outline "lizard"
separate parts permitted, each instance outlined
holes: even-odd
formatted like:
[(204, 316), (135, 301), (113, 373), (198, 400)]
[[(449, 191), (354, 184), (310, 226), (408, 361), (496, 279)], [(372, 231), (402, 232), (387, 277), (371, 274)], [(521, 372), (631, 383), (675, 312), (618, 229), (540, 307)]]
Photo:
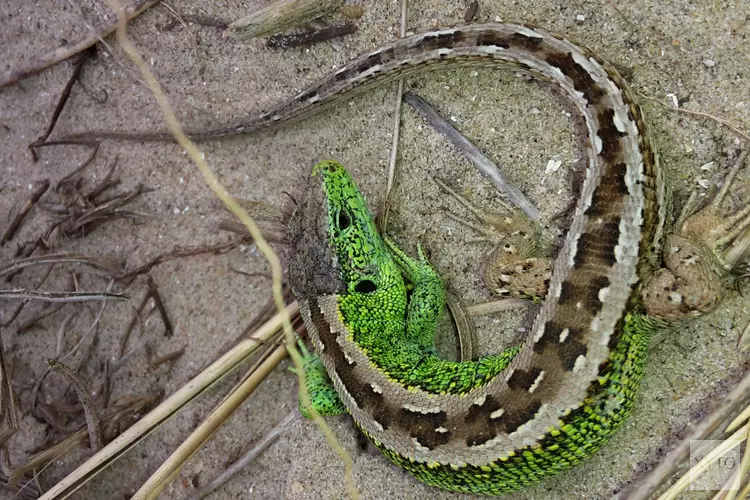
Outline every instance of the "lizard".
[[(750, 206), (724, 218), (718, 209), (726, 194), (724, 189), (706, 209), (686, 212), (669, 228), (670, 194), (641, 109), (617, 70), (588, 49), (543, 29), (517, 24), (495, 23), (465, 25), (409, 35), (357, 58), (271, 110), (254, 115), (237, 124), (187, 133), (194, 140), (203, 141), (249, 133), (301, 118), (373, 86), (424, 71), (461, 66), (489, 66), (523, 72), (562, 91), (582, 115), (588, 134), (588, 165), (570, 228), (554, 263), (547, 296), (523, 344), (475, 361), (451, 362), (436, 358), (431, 349), (433, 326), (443, 307), (444, 287), (420, 248), (415, 260), (378, 232), (360, 191), (342, 165), (328, 161), (315, 167), (307, 193), (290, 222), (292, 254), (289, 277), (317, 355), (306, 356), (307, 382), (323, 414), (350, 413), (358, 427), (388, 458), (428, 485), (467, 493), (496, 494), (516, 490), (577, 464), (606, 443), (630, 411), (642, 376), (650, 334), (672, 321), (707, 313), (722, 299), (726, 274), (743, 259), (750, 244)], [(169, 133), (89, 132), (63, 137), (68, 140), (115, 139), (143, 141), (172, 141)], [(404, 275), (414, 288), (407, 295)]]

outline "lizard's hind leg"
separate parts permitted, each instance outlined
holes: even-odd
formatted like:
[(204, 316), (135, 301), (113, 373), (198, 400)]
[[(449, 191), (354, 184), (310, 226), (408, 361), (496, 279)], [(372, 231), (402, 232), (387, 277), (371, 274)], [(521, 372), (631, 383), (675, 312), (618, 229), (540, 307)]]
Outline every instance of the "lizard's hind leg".
[(391, 255), (401, 269), (402, 273), (410, 283), (412, 287), (407, 308), (405, 339), (423, 353), (435, 353), (434, 338), (439, 318), (444, 308), (446, 299), (443, 281), (432, 267), (429, 262), (421, 244), (418, 244), (418, 259), (412, 258), (401, 249), (389, 237), (383, 237)]
[(745, 202), (734, 214), (723, 217), (721, 207), (747, 155), (745, 150), (738, 158), (719, 191), (706, 207), (696, 210), (696, 196), (692, 195), (678, 219), (673, 232), (666, 237), (664, 248), (664, 268), (658, 270), (644, 287), (642, 295), (649, 316), (673, 320), (699, 316), (714, 309), (723, 297), (725, 278), (747, 255), (750, 250), (750, 203)]
[(534, 300), (540, 300), (545, 297), (552, 272), (552, 258), (539, 256), (539, 235), (534, 223), (519, 211), (503, 203), (501, 213), (488, 213), (482, 212), (440, 180), (434, 179), (439, 186), (468, 210), (482, 225), (477, 225), (449, 212), (445, 214), (450, 218), (482, 234), (483, 238), (474, 241), (488, 241), (493, 244), (494, 248), (485, 259), (481, 271), (483, 281), (492, 294)]

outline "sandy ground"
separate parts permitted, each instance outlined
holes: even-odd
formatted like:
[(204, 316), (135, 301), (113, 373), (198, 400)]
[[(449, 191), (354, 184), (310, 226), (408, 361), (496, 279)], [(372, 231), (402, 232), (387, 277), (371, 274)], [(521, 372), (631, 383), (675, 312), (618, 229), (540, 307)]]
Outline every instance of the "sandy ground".
[[(750, 127), (750, 22), (748, 1), (674, 2), (614, 2), (573, 1), (521, 2), (484, 0), (476, 21), (510, 20), (534, 23), (577, 39), (623, 69), (636, 92), (665, 99), (672, 94), (690, 109), (716, 114), (746, 130)], [(329, 43), (282, 52), (268, 50), (261, 40), (242, 45), (223, 40), (217, 28), (159, 29), (173, 17), (164, 5), (153, 8), (131, 24), (131, 37), (169, 93), (181, 121), (194, 127), (231, 123), (291, 95), (358, 54), (395, 38), (398, 22), (397, 1), (366, 2), (358, 33), (337, 46)], [(634, 415), (611, 443), (582, 466), (511, 498), (606, 498), (658, 461), (673, 438), (742, 372), (746, 360), (735, 346), (750, 313), (750, 306), (733, 292), (714, 315), (682, 327), (655, 346)], [(469, 69), (437, 73), (407, 81), (504, 169), (549, 219), (570, 201), (570, 171), (578, 166), (582, 153), (570, 107), (552, 91), (510, 73)], [(147, 340), (156, 356), (186, 348), (179, 361), (151, 370), (143, 348), (114, 376), (112, 400), (160, 391), (170, 395), (221, 354), (270, 298), (269, 280), (233, 272), (267, 273), (269, 267), (252, 245), (222, 255), (195, 257), (164, 263), (151, 270), (175, 327), (169, 339), (154, 312), (128, 343), (129, 350)], [(298, 193), (312, 164), (331, 157), (349, 166), (374, 207), (381, 202), (391, 142), (395, 89), (389, 85), (348, 101), (327, 112), (273, 132), (201, 145), (207, 160), (233, 196), (288, 208), (287, 193)], [(217, 227), (227, 216), (186, 155), (175, 145), (105, 143), (84, 179), (85, 190), (103, 178), (112, 159), (118, 158), (119, 191), (130, 190), (140, 183), (152, 189), (127, 207), (144, 215), (137, 224), (123, 218), (108, 222), (84, 237), (62, 240), (58, 250), (95, 256), (134, 267), (176, 247), (216, 244), (231, 238)], [(488, 245), (464, 243), (477, 235), (445, 217), (446, 210), (464, 213), (430, 179), (438, 176), (486, 209), (500, 199), (494, 188), (414, 113), (405, 106), (391, 232), (409, 248), (421, 237), (452, 289), (472, 304), (488, 299), (476, 275)], [(38, 182), (49, 178), (53, 186), (88, 156), (82, 147), (47, 148), (33, 164), (26, 146), (44, 131), (73, 66), (67, 61), (0, 93), (0, 230)], [(343, 466), (312, 423), (297, 419), (274, 446), (211, 498), (345, 498)], [(118, 48), (113, 56), (102, 52), (84, 67), (81, 79), (60, 119), (55, 133), (100, 129), (154, 130), (163, 127), (159, 109)], [(186, 498), (296, 406), (296, 381), (283, 363), (185, 468), (165, 492), (164, 498)], [(648, 103), (645, 111), (680, 203), (701, 180), (715, 185), (725, 172), (739, 142), (735, 134), (709, 120), (688, 117)], [(86, 25), (68, 2), (9, 0), (0, 5), (0, 72), (86, 32)], [(76, 494), (76, 498), (128, 498), (231, 387), (231, 378), (215, 387)], [(349, 420), (342, 417), (329, 422), (355, 462), (355, 480), (364, 498), (459, 498), (419, 484), (372, 450), (361, 451)], [(29, 409), (30, 386), (45, 369), (45, 359), (56, 355), (59, 324), (76, 308), (70, 305), (41, 322), (45, 328), (18, 335), (16, 326), (39, 310), (31, 305), (1, 334), (12, 363), (21, 409)], [(125, 290), (134, 300), (107, 305), (101, 320), (98, 339), (80, 373), (97, 389), (105, 360), (117, 361), (125, 328), (147, 287), (143, 276)], [(408, 8), (410, 29), (461, 22), (467, 3), (426, 0)], [(483, 352), (498, 349), (492, 342), (502, 336), (518, 339), (524, 312), (477, 319)], [(212, 3), (189, 1), (170, 4), (180, 13), (200, 12), (227, 20), (237, 19), (264, 2), (227, 0)], [(26, 411), (11, 445), (15, 465), (45, 441), (45, 428)], [(0, 263), (10, 261), (19, 243), (38, 237), (53, 217), (36, 207), (16, 237), (0, 250)], [(55, 270), (43, 289), (68, 289), (74, 269), (84, 290), (103, 290), (107, 281), (71, 266)], [(90, 452), (82, 450), (55, 461), (40, 477), (47, 488), (75, 468)], [(69, 323), (63, 352), (68, 352), (87, 330), (99, 305), (89, 305)], [(95, 25), (107, 15), (103, 2), (78, 1), (88, 22)], [(34, 287), (42, 276), (39, 267), (13, 278), (12, 287)], [(64, 384), (53, 375), (41, 386), (44, 400), (52, 403)], [(5, 322), (17, 303), (0, 302), (0, 320)], [(544, 174), (549, 159), (563, 162), (559, 171)], [(87, 346), (68, 360), (74, 367), (83, 357)], [(106, 91), (104, 104), (93, 99)], [(55, 202), (52, 189), (43, 200)]]

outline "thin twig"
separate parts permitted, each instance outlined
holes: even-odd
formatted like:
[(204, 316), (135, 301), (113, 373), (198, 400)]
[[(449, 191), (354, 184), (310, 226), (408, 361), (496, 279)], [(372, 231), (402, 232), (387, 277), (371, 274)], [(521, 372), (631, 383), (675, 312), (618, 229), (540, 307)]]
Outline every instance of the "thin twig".
[(50, 254), (26, 258), (27, 259), (17, 259), (6, 266), (0, 268), (0, 277), (17, 271), (26, 267), (38, 265), (65, 263), (76, 263), (85, 264), (99, 271), (109, 274), (113, 273), (114, 269), (108, 264), (102, 261), (98, 261), (93, 258), (83, 255), (61, 253), (57, 254)]
[[(118, 21), (115, 17), (113, 21), (99, 26), (94, 33), (88, 33), (76, 40), (68, 43), (32, 60), (29, 64), (14, 68), (0, 75), (0, 88), (13, 84), (27, 77), (38, 73), (51, 66), (69, 58), (83, 51), (96, 44), (99, 40), (108, 36), (116, 30)], [(129, 21), (136, 17), (161, 0), (136, 0), (131, 4), (123, 9)]]
[(160, 315), (165, 328), (164, 336), (168, 338), (172, 337), (174, 333), (171, 321), (167, 313), (157, 287), (151, 276), (149, 276), (147, 282), (150, 297), (154, 298), (155, 305)]
[(471, 316), (481, 316), (530, 306), (531, 302), (526, 300), (509, 298), (491, 301), (466, 307), (466, 312)]
[(674, 111), (686, 114), (710, 119), (723, 125), (730, 129), (745, 139), (745, 140), (750, 142), (750, 135), (749, 135), (727, 120), (710, 114), (698, 111), (694, 111), (683, 108), (678, 108), (655, 97), (646, 96), (641, 94), (640, 96), (645, 99), (659, 104), (662, 106)]
[(50, 186), (50, 181), (45, 178), (32, 193), (28, 201), (23, 206), (8, 227), (0, 239), (0, 246), (2, 246), (10, 240), (19, 228), (24, 218), (34, 205), (44, 194)]
[(80, 313), (80, 309), (75, 309), (77, 310), (70, 312), (66, 318), (62, 321), (58, 330), (57, 339), (57, 345), (55, 353), (55, 358), (59, 358), (62, 354), (63, 350), (65, 346), (64, 344), (65, 334), (71, 321)]
[(93, 57), (95, 46), (91, 46), (82, 52), (75, 64), (73, 72), (62, 92), (45, 133), (32, 143), (28, 147), (31, 151), (34, 162), (38, 161), (38, 154), (35, 148), (40, 144), (45, 142), (52, 132), (64, 107), (68, 100), (73, 86), (80, 76), (83, 66), (87, 60)]
[(267, 449), (285, 432), (287, 428), (300, 414), (296, 408), (291, 411), (282, 419), (250, 450), (243, 456), (230, 465), (225, 471), (220, 474), (209, 483), (201, 488), (192, 498), (192, 500), (201, 500), (205, 498), (222, 486), (244, 469), (256, 458), (262, 454)]
[(116, 274), (114, 278), (120, 280), (129, 280), (139, 275), (147, 273), (155, 266), (171, 260), (200, 255), (209, 253), (214, 254), (223, 254), (239, 246), (243, 242), (242, 238), (236, 238), (226, 243), (222, 243), (217, 245), (204, 247), (198, 247), (176, 248), (172, 251), (167, 253), (158, 255), (147, 263), (134, 269), (126, 270)]
[(78, 302), (104, 300), (129, 300), (130, 297), (124, 294), (105, 292), (49, 292), (24, 289), (13, 289), (11, 290), (0, 290), (0, 299), (39, 300), (49, 302)]
[(507, 196), (509, 200), (521, 210), (532, 220), (536, 221), (540, 220), (541, 216), (538, 210), (528, 198), (522, 193), (520, 189), (506, 179), (497, 166), (447, 121), (436, 112), (433, 107), (416, 94), (410, 92), (405, 94), (404, 101), (425, 117), (430, 125), (445, 136), (457, 149), (473, 163), (480, 173), (487, 177), (497, 188)]
[(89, 435), (91, 449), (96, 452), (101, 449), (103, 445), (102, 441), (101, 430), (99, 426), (99, 421), (97, 417), (89, 391), (85, 387), (83, 382), (70, 368), (56, 360), (48, 359), (47, 364), (49, 369), (62, 376), (68, 380), (74, 387), (83, 407)]
[(124, 334), (120, 344), (119, 356), (122, 357), (124, 355), (125, 349), (131, 333), (136, 323), (139, 321), (141, 313), (148, 302), (150, 298), (150, 293), (147, 292), (144, 296), (137, 309), (133, 307), (133, 316)]
[(93, 143), (92, 151), (89, 157), (85, 160), (77, 167), (71, 172), (64, 177), (59, 181), (57, 183), (54, 188), (55, 192), (59, 192), (62, 185), (63, 185), (86, 168), (92, 163), (98, 152), (102, 142), (96, 141), (98, 142)]
[(163, 31), (169, 31), (181, 23), (187, 30), (187, 28), (182, 21), (192, 23), (200, 26), (213, 27), (224, 29), (227, 29), (229, 24), (223, 20), (201, 15), (180, 14), (178, 18), (170, 21), (159, 28)]
[(0, 336), (0, 424), (2, 424), (2, 428), (0, 428), (0, 446), (4, 446), (9, 438), (17, 431), (19, 427), (11, 384), (10, 374), (5, 361), (5, 354), (2, 336)]
[(182, 348), (158, 357), (154, 359), (148, 364), (151, 369), (157, 369), (160, 365), (177, 360), (185, 353), (185, 347)]
[[(107, 301), (102, 301), (102, 304), (95, 318), (88, 331), (83, 335), (78, 343), (66, 354), (61, 357), (56, 355), (59, 361), (63, 361), (69, 357), (75, 354), (81, 346), (87, 339), (92, 332), (98, 330), (98, 325), (107, 303)], [(114, 283), (114, 280), (110, 280), (107, 289), (109, 293)]]
[(266, 44), (268, 48), (281, 49), (308, 46), (352, 34), (357, 32), (357, 26), (351, 22), (329, 26), (323, 28), (296, 34), (287, 34), (270, 36)]
[[(390, 208), (390, 198), (395, 183), (397, 156), (398, 156), (398, 146), (400, 139), (401, 110), (402, 106), (404, 89), (404, 79), (399, 77), (398, 81), (396, 101), (394, 112), (393, 135), (385, 193), (383, 206), (378, 221), (378, 227), (382, 232), (386, 232)], [(408, 0), (401, 0), (400, 5), (400, 28), (399, 35), (401, 39), (406, 36), (407, 10)]]

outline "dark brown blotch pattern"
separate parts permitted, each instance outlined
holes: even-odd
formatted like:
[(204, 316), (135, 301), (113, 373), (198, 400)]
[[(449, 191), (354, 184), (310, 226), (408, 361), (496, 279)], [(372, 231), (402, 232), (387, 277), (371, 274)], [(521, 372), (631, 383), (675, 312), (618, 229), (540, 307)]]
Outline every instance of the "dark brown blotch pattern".
[(574, 264), (574, 269), (580, 269), (584, 267), (588, 267), (601, 266), (610, 267), (616, 263), (615, 248), (619, 241), (619, 222), (619, 216), (616, 220), (612, 220), (591, 228), (590, 232), (583, 233), (579, 238), (573, 260)]
[(498, 435), (498, 433), (504, 429), (503, 417), (491, 418), (492, 413), (503, 407), (492, 395), (487, 395), (481, 405), (473, 404), (470, 408), (464, 420), (466, 435), (467, 435), (466, 442), (467, 446), (476, 446), (485, 443)]
[(408, 430), (411, 437), (417, 440), (419, 444), (431, 450), (437, 447), (448, 443), (452, 434), (450, 431), (444, 432), (440, 432), (435, 429), (443, 426), (448, 420), (447, 414), (443, 411), (431, 413), (422, 413), (403, 408), (400, 413), (399, 423), (403, 428)]
[(528, 391), (540, 375), (543, 369), (537, 367), (533, 367), (527, 370), (516, 369), (511, 375), (507, 382), (507, 383), (511, 390), (518, 391)]
[(598, 105), (604, 96), (604, 92), (584, 68), (575, 61), (571, 53), (552, 52), (545, 55), (545, 59), (549, 64), (560, 69), (564, 75), (571, 79), (575, 89), (584, 95), (590, 106), (594, 106)]
[(538, 412), (542, 405), (541, 400), (535, 399), (528, 402), (528, 404), (515, 411), (510, 411), (505, 415), (503, 416), (504, 422), (504, 431), (509, 434), (514, 432), (523, 424), (534, 418), (537, 412)]
[(600, 110), (597, 114), (599, 125), (598, 135), (602, 142), (602, 151), (599, 153), (601, 157), (610, 162), (616, 161), (620, 159), (622, 149), (620, 140), (628, 134), (624, 132), (619, 131), (614, 122), (614, 109), (608, 107)]

